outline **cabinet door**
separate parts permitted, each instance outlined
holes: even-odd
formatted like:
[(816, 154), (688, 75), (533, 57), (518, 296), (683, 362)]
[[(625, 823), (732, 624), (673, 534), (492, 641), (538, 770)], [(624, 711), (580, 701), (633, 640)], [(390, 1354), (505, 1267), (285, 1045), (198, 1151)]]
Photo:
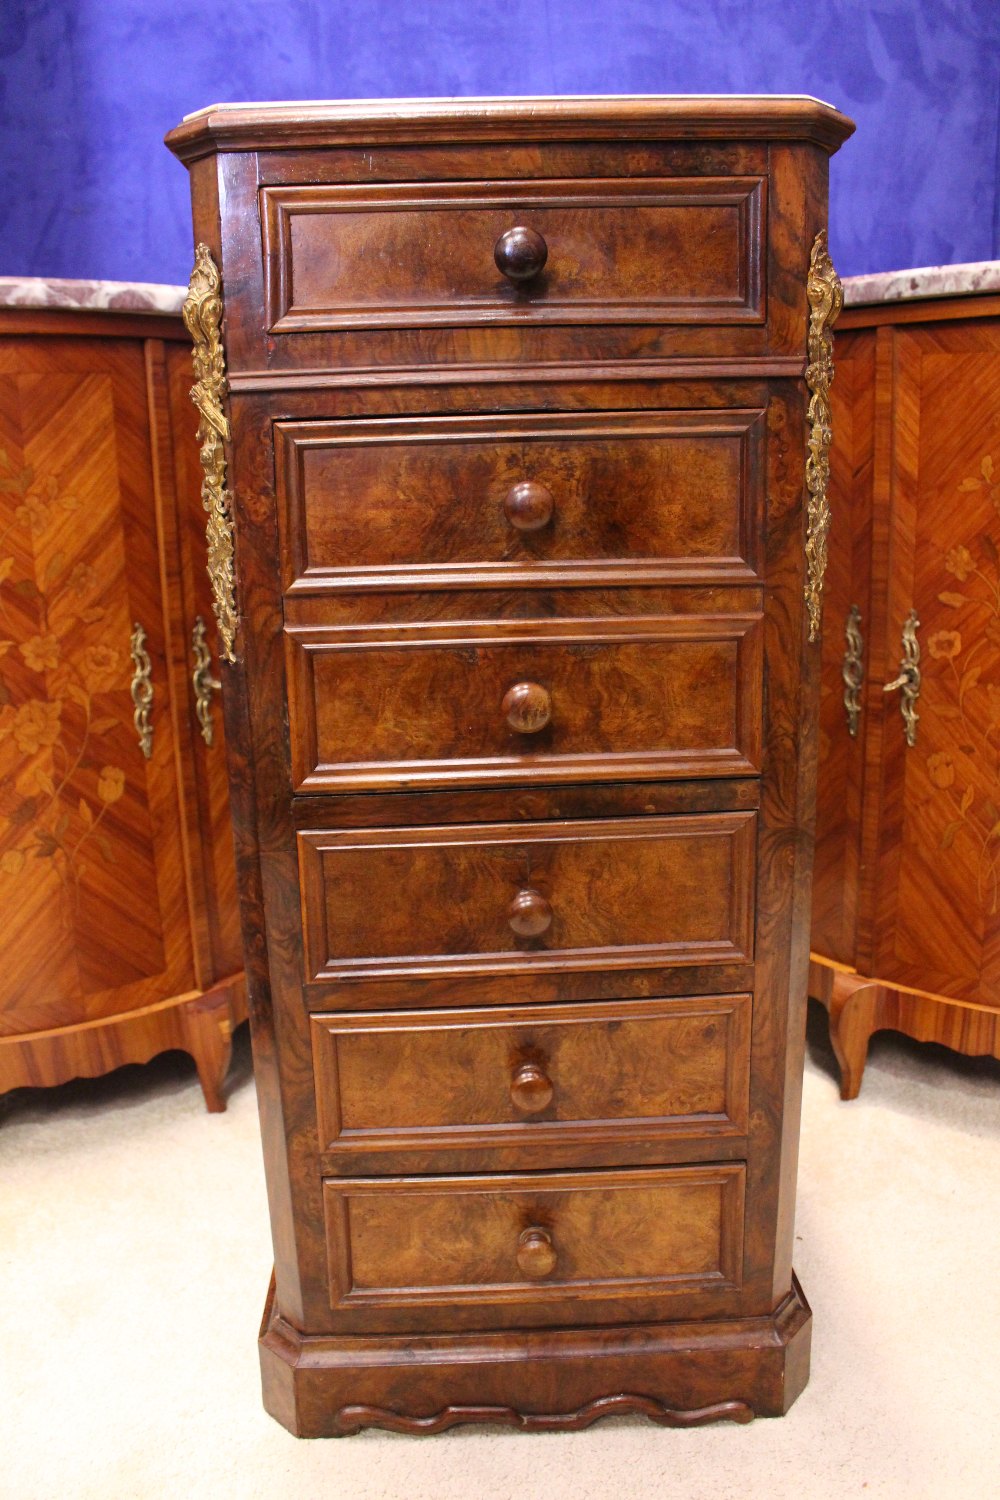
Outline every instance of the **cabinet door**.
[[(119, 1013), (184, 992), (193, 985), (191, 940), (185, 888), (172, 725), (164, 651), (164, 617), (143, 353), (138, 341), (50, 337), (5, 339), (0, 347), (0, 870), (4, 962), (0, 982), (0, 1034), (11, 1035), (63, 1026)], [(134, 720), (132, 636), (138, 622), (149, 658), (151, 755), (144, 756)]]
[[(876, 396), (876, 340), (874, 330), (863, 329), (837, 335), (835, 343), (835, 380), (831, 391), (834, 435), (831, 454), (830, 495), (832, 518), (824, 599), (818, 750), (817, 805), (811, 946), (820, 956), (851, 965), (855, 957), (861, 837), (861, 791), (867, 721), (863, 688), (872, 630), (870, 577)], [(855, 660), (847, 670), (857, 686), (857, 712), (850, 716), (845, 698), (845, 658), (849, 651)]]
[(907, 746), (897, 690), (884, 695), (878, 835), (872, 864), (873, 919), (870, 974), (923, 990), (995, 1003), (1000, 966), (1000, 392), (1000, 321), (970, 320), (895, 331), (887, 619), (881, 661), (875, 666), (874, 693), (899, 672), (901, 630), (911, 608), (918, 614), (921, 680), (915, 745)]
[[(190, 345), (167, 344), (164, 351), (174, 479), (177, 501), (183, 626), (190, 713), (194, 715), (193, 754), (194, 779), (205, 871), (204, 893), (213, 977), (224, 978), (242, 969), (243, 963), (222, 707), (218, 689), (220, 649), (207, 570), (206, 517), (201, 501), (202, 472), (197, 438), (198, 416), (189, 395), (193, 380)], [(193, 632), (199, 618), (204, 624), (204, 643), (210, 657), (209, 674), (216, 684), (205, 697), (204, 717), (209, 731), (198, 718), (192, 676), (194, 664)]]

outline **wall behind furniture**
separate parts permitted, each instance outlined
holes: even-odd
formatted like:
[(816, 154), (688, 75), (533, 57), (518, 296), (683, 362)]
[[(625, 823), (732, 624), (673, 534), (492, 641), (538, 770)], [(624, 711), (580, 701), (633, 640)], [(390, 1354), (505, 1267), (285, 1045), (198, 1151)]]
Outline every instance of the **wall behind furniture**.
[(453, 94), (685, 92), (799, 92), (825, 98), (856, 118), (859, 131), (832, 164), (831, 248), (842, 274), (999, 256), (1000, 0), (595, 0), (236, 0), (225, 6), (178, 0), (5, 0), (0, 8), (0, 273), (186, 282), (192, 257), (186, 172), (162, 147), (162, 135), (188, 112), (217, 101)]

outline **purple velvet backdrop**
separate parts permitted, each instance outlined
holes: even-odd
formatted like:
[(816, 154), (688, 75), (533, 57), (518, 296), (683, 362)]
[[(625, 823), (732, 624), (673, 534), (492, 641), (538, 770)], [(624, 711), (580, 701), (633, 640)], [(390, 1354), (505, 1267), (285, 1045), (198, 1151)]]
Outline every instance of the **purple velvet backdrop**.
[(0, 120), (3, 166), (0, 202), (0, 273), (182, 282), (188, 278), (191, 245), (186, 174), (161, 145), (162, 135), (186, 113), (214, 101), (452, 94), (687, 92), (802, 92), (828, 99), (857, 119), (858, 132), (832, 164), (832, 248), (842, 274), (998, 256), (998, 149), (1000, 145), (1000, 0), (623, 0), (234, 0), (226, 6), (198, 0), (0, 0)]

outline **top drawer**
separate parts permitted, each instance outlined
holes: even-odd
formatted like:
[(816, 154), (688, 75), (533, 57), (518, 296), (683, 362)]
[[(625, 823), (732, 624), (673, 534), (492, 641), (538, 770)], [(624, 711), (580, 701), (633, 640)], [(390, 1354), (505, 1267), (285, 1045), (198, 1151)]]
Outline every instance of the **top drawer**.
[[(814, 100), (637, 99), (397, 101), (210, 109), (172, 133), (169, 145), (194, 168), (200, 232), (221, 255), (228, 369), (233, 393), (492, 381), (561, 379), (567, 367), (597, 379), (627, 363), (644, 373), (666, 367), (683, 378), (740, 378), (750, 365), (761, 378), (801, 378), (809, 313), (806, 292), (809, 244), (824, 218), (827, 157), (850, 132), (850, 121)], [(514, 229), (528, 229), (539, 239), (503, 254), (503, 237)]]
[(273, 335), (351, 329), (418, 329), (483, 325), (763, 324), (762, 252), (764, 179), (729, 177), (399, 183), (264, 187), (261, 207), (267, 267), (267, 327)]

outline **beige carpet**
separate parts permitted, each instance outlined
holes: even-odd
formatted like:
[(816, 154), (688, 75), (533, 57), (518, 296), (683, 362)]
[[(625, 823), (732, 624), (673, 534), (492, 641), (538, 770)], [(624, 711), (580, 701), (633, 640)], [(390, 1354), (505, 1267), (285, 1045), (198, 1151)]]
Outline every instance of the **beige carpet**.
[(786, 1419), (687, 1431), (660, 1430), (631, 1419), (612, 1420), (577, 1435), (533, 1435), (465, 1428), (427, 1441), (373, 1432), (342, 1441), (298, 1442), (265, 1415), (260, 1404), (255, 1336), (269, 1272), (269, 1245), (256, 1115), (245, 1034), (234, 1061), (228, 1114), (205, 1115), (191, 1063), (178, 1055), (56, 1091), (21, 1091), (0, 1101), (0, 1258), (4, 1295), (0, 1332), (0, 1495), (5, 1500), (273, 1497), (408, 1500), (630, 1500), (634, 1497), (765, 1500), (892, 1496), (915, 1500), (994, 1495), (1000, 1483), (1000, 1068), (887, 1036), (875, 1038), (860, 1100), (843, 1106), (837, 1096), (821, 1013), (813, 1006), (805, 1091), (796, 1266), (814, 1311), (812, 1382)]

